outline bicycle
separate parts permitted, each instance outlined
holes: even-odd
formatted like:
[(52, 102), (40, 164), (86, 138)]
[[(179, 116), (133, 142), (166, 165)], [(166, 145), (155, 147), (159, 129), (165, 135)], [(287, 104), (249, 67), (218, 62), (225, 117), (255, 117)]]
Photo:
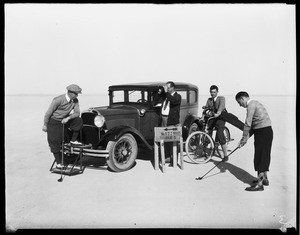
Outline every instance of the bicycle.
[[(216, 129), (214, 126), (213, 130), (209, 130), (210, 121), (214, 119), (212, 116), (212, 111), (208, 109), (204, 111), (204, 119), (199, 121), (202, 127), (199, 131), (192, 132), (188, 137), (185, 144), (186, 153), (190, 160), (195, 163), (200, 164), (206, 163), (211, 159), (215, 152), (222, 158), (223, 152), (221, 145), (217, 142), (215, 142), (213, 137), (215, 136)], [(225, 137), (226, 141), (227, 146), (231, 140), (232, 141), (229, 130), (225, 125), (224, 132)]]

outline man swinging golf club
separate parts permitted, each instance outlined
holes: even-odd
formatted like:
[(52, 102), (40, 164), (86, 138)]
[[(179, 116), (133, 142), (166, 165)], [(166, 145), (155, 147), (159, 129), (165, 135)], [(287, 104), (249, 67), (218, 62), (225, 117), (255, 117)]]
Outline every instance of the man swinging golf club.
[(82, 90), (77, 84), (72, 84), (66, 87), (67, 93), (56, 97), (53, 99), (44, 117), (44, 124), (42, 130), (47, 133), (47, 138), (50, 149), (53, 154), (57, 164), (56, 167), (61, 169), (62, 157), (60, 152), (61, 148), (63, 127), (70, 128), (73, 132), (72, 137), (70, 143), (75, 145), (82, 144), (76, 140), (83, 125), (83, 120), (79, 117), (80, 113), (79, 102), (77, 98), (79, 93), (80, 95)]
[[(247, 114), (246, 119), (243, 130), (243, 134), (242, 138), (239, 143), (237, 148), (232, 151), (228, 156), (246, 144), (248, 139), (254, 134), (254, 145), (255, 149), (254, 156), (254, 168), (257, 172), (258, 178), (253, 181), (254, 185), (245, 189), (247, 191), (263, 191), (265, 186), (269, 186), (269, 181), (267, 175), (267, 171), (269, 171), (270, 162), (271, 156), (271, 151), (273, 136), (273, 131), (271, 125), (271, 121), (266, 109), (259, 101), (251, 100), (248, 93), (244, 91), (240, 91), (242, 92), (237, 93), (235, 98), (239, 105), (247, 109)], [(197, 177), (196, 180), (201, 180), (206, 175), (213, 169), (223, 162), (223, 160), (217, 164), (205, 174), (201, 177)]]
[(258, 179), (254, 181), (255, 185), (246, 188), (245, 191), (263, 191), (265, 186), (269, 186), (269, 181), (267, 177), (267, 171), (269, 171), (269, 168), (271, 156), (271, 151), (273, 136), (273, 131), (271, 125), (271, 121), (267, 111), (263, 105), (259, 102), (255, 100), (251, 100), (247, 92), (243, 91), (237, 93), (235, 98), (239, 105), (247, 109), (247, 113), (242, 138), (239, 143), (239, 148), (245, 145), (250, 135), (249, 134), (250, 130), (254, 135), (254, 168), (256, 172), (257, 170)]

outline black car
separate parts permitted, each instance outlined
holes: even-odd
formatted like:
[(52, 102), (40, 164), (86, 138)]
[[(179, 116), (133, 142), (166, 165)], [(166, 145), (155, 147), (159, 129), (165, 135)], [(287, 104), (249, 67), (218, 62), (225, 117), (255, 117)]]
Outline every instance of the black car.
[[(151, 149), (153, 148), (154, 140), (154, 127), (159, 126), (160, 106), (154, 103), (154, 98), (158, 91), (158, 88), (165, 85), (165, 82), (151, 82), (147, 83), (140, 83), (117, 85), (110, 86), (108, 90), (109, 98), (109, 106), (93, 107), (82, 112), (81, 116), (83, 120), (83, 127), (81, 135), (81, 141), (85, 144), (91, 144), (94, 156), (105, 157), (108, 165), (111, 170), (118, 172), (130, 169), (133, 165), (136, 159), (138, 152), (138, 146), (144, 145)], [(180, 112), (180, 122), (182, 126), (182, 130), (183, 140), (185, 140), (191, 132), (199, 130), (198, 103), (198, 86), (189, 83), (176, 82), (176, 92), (180, 94), (182, 98)]]

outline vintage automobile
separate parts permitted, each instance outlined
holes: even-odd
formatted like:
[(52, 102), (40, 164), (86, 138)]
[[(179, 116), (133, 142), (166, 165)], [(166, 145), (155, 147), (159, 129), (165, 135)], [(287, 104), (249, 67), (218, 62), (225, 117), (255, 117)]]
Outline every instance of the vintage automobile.
[[(154, 104), (154, 96), (157, 92), (159, 86), (164, 86), (166, 82), (149, 82), (147, 83), (139, 83), (109, 86), (108, 92), (109, 98), (109, 105), (100, 107), (92, 107), (82, 112), (81, 116), (83, 120), (83, 128), (81, 134), (81, 142), (92, 147), (94, 156), (105, 157), (108, 167), (113, 171), (118, 172), (130, 169), (134, 164), (138, 154), (138, 146), (146, 146), (153, 150), (154, 138), (154, 128), (159, 125), (160, 108)], [(182, 126), (182, 130), (183, 140), (185, 140), (191, 132), (199, 130), (198, 103), (198, 90), (197, 86), (189, 83), (176, 82), (176, 90), (182, 97), (180, 112), (180, 122)]]

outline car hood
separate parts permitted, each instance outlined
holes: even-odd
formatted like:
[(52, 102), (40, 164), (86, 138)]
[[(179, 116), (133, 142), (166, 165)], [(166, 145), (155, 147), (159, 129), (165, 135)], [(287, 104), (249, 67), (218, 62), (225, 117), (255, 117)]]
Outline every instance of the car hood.
[[(140, 108), (134, 106), (126, 105), (114, 105), (110, 106), (107, 106), (90, 108), (90, 109), (82, 113), (85, 113), (84, 123), (87, 124), (92, 124), (93, 122), (93, 118), (86, 114), (91, 113), (93, 117), (97, 113), (101, 115), (105, 117), (105, 121), (104, 129), (110, 129), (117, 126), (123, 125), (127, 126), (131, 126), (137, 129), (139, 129), (139, 121), (140, 119), (142, 106), (140, 106)], [(89, 116), (90, 118), (87, 117)]]
[(139, 109), (139, 108), (133, 106), (123, 105), (115, 105), (111, 106), (107, 106), (90, 108), (89, 110), (94, 110), (96, 111), (105, 117), (109, 116), (120, 115), (138, 114), (139, 112), (142, 108)]

